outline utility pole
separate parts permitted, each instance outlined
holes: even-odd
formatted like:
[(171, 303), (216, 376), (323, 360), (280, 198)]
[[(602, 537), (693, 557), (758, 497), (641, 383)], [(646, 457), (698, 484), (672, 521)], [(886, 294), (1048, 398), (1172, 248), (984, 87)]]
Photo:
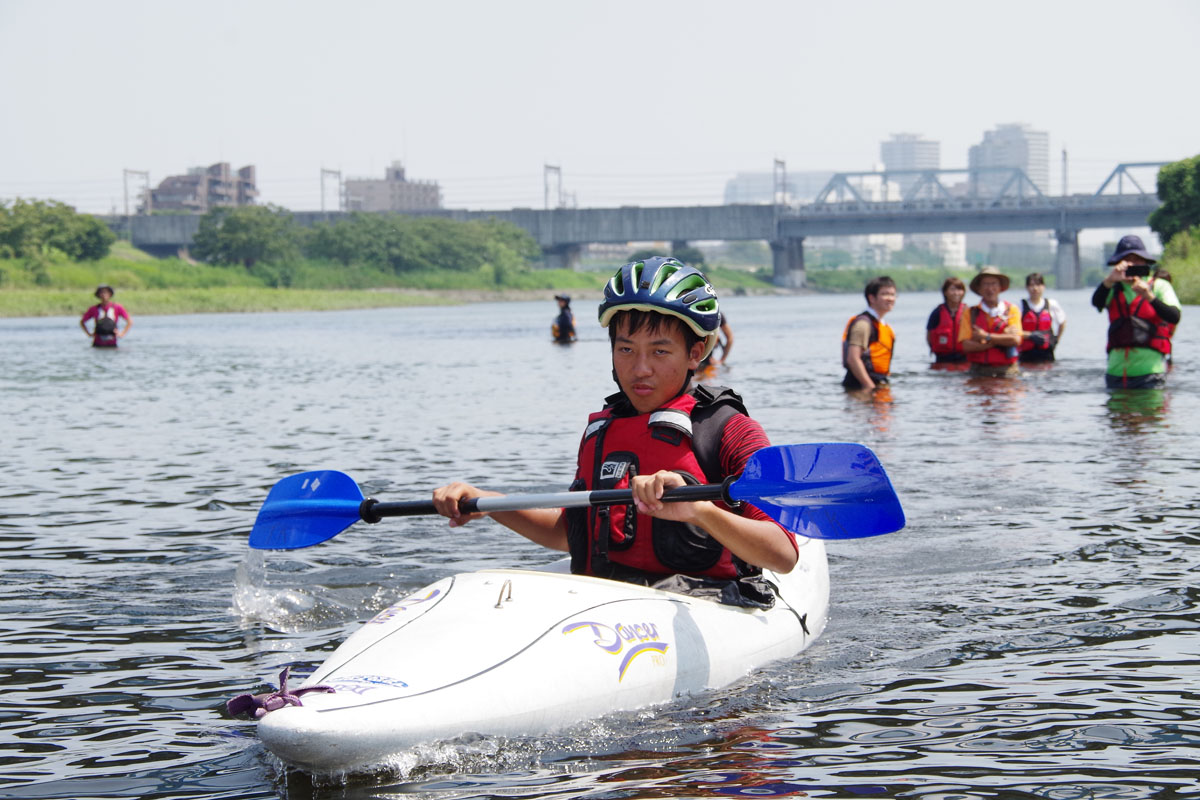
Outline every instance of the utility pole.
[(342, 175), (340, 170), (332, 170), (321, 167), (320, 174), (321, 211), (325, 212), (326, 193), (325, 182), (327, 176), (336, 179), (338, 203), (337, 211), (343, 211)]
[(544, 164), (544, 203), (547, 210), (551, 208), (550, 182), (552, 173), (555, 177), (557, 188), (557, 198), (555, 207), (563, 207), (563, 191), (561, 167), (547, 164)]
[(1062, 151), (1062, 194), (1065, 198), (1068, 194), (1068, 154), (1065, 145)]

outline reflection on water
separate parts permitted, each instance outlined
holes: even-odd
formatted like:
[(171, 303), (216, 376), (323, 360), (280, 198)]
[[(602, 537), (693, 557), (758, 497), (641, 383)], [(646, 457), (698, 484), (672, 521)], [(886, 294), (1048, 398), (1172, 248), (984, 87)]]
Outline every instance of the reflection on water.
[(1123, 389), (1111, 390), (1107, 403), (1110, 422), (1114, 430), (1128, 434), (1142, 434), (1162, 425), (1166, 419), (1167, 409), (1167, 393), (1160, 389), (1145, 389), (1141, 390)]
[(734, 386), (776, 443), (851, 441), (871, 446), (888, 470), (910, 521), (903, 533), (830, 543), (832, 603), (829, 629), (802, 658), (770, 666), (729, 689), (662, 709), (606, 717), (571, 730), (521, 740), (465, 738), (404, 752), (379, 774), (316, 777), (285, 770), (257, 743), (252, 724), (225, 718), (222, 703), (236, 693), (265, 691), (285, 664), (303, 676), (364, 620), (403, 595), (457, 570), (546, 563), (556, 557), (486, 522), (452, 532), (436, 517), (353, 527), (317, 547), (283, 553), (247, 553), (246, 536), (258, 506), (277, 479), (305, 469), (342, 469), (381, 500), (423, 499), (432, 487), (457, 477), (504, 491), (554, 491), (568, 485), (582, 422), (612, 388), (604, 331), (586, 329), (571, 349), (547, 343), (542, 303), (336, 313), (144, 318), (117, 353), (86, 348), (71, 320), (0, 320), (0, 552), (1, 798), (712, 797), (729, 796), (1194, 798), (1200, 748), (1196, 702), (1200, 451), (1200, 383), (1186, 358), (1200, 338), (1185, 322), (1175, 338), (1179, 359), (1165, 391), (1104, 390), (1104, 322), (1081, 292), (1055, 294), (1072, 318), (1055, 364), (994, 380), (929, 367), (923, 325), (939, 294), (903, 294), (889, 319), (898, 334), (893, 383), (866, 399), (841, 389), (840, 333), (861, 297), (735, 297), (727, 302), (739, 347), (709, 380)]

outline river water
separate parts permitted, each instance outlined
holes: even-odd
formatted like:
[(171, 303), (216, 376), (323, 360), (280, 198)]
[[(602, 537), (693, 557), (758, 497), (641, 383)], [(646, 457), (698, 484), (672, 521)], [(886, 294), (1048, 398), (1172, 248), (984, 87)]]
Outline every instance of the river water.
[(889, 536), (830, 543), (832, 606), (829, 628), (810, 650), (723, 691), (655, 711), (604, 718), (563, 733), (528, 739), (478, 739), (426, 747), (400, 755), (390, 770), (368, 775), (312, 776), (284, 769), (256, 740), (252, 723), (227, 718), (223, 701), (243, 691), (264, 691), (285, 664), (306, 675), (347, 634), (395, 598), (449, 573), (489, 566), (540, 565), (557, 557), (486, 521), (452, 533), (435, 517), (356, 527), (319, 546), (287, 553), (249, 553), (245, 538), (266, 491), (283, 475), (314, 468), (344, 469), (382, 500), (424, 498), (431, 487), (458, 477), (508, 492), (560, 490), (568, 484), (582, 420), (612, 388), (604, 333), (590, 324), (593, 304), (576, 301), (583, 340), (565, 349), (548, 343), (552, 301), (333, 313), (141, 317), (119, 352), (91, 350), (72, 319), (0, 319), (0, 683), (0, 798), (684, 797), (759, 796), (977, 798), (1197, 798), (1200, 767), (1200, 507), (1198, 331), (1187, 308), (1176, 340), (1178, 363), (1166, 392), (1110, 393), (1102, 387), (1104, 321), (1082, 291), (1056, 293), (1070, 317), (1058, 364), (1011, 379), (978, 379), (929, 369), (922, 331), (936, 294), (902, 294), (891, 320), (899, 335), (890, 402), (860, 402), (840, 390), (840, 333), (862, 298), (847, 296), (730, 297), (724, 304), (737, 337), (731, 363), (718, 380), (739, 390), (775, 442), (857, 441), (875, 449), (905, 503), (909, 526)]

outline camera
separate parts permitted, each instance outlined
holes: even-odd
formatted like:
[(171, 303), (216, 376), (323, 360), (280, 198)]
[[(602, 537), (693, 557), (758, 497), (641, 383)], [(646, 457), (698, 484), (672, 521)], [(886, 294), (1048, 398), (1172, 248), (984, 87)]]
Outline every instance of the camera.
[(1124, 274), (1126, 278), (1144, 277), (1148, 277), (1150, 273), (1150, 264), (1139, 264), (1141, 265), (1130, 264), (1125, 269)]

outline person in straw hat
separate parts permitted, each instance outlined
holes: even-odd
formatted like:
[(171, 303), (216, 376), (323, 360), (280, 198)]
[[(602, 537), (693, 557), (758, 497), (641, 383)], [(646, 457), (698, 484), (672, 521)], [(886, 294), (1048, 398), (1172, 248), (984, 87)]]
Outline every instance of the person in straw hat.
[(961, 318), (958, 337), (967, 356), (970, 372), (974, 375), (993, 377), (1017, 374), (1018, 348), (1022, 339), (1021, 314), (1016, 306), (1000, 298), (1000, 294), (1009, 288), (1010, 279), (993, 266), (983, 268), (970, 282), (969, 287), (982, 301)]

